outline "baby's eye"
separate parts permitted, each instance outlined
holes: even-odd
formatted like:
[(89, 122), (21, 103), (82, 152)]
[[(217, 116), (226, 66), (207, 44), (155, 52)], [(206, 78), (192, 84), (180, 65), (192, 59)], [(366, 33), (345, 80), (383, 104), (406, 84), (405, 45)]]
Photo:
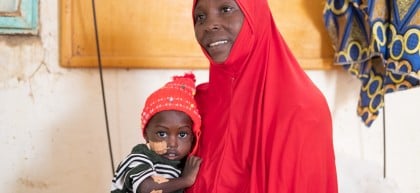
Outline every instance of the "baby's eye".
[(166, 137), (167, 135), (167, 133), (163, 131), (159, 131), (155, 133), (160, 137)]
[(189, 134), (186, 132), (180, 132), (179, 135), (180, 138), (186, 138)]

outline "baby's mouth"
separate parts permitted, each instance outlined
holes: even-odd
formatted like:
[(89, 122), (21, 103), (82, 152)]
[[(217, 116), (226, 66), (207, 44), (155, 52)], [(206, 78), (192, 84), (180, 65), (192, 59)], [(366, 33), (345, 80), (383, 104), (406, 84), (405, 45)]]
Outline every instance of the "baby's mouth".
[(166, 157), (169, 159), (176, 159), (178, 156), (177, 152), (175, 151), (168, 150), (165, 154), (165, 158)]

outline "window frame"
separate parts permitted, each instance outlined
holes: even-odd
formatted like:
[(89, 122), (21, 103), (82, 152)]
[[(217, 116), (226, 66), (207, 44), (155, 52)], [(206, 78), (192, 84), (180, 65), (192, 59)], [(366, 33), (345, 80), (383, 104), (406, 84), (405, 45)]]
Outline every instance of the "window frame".
[(38, 35), (38, 20), (39, 0), (15, 0), (19, 3), (17, 11), (9, 12), (0, 12), (0, 34), (27, 34)]

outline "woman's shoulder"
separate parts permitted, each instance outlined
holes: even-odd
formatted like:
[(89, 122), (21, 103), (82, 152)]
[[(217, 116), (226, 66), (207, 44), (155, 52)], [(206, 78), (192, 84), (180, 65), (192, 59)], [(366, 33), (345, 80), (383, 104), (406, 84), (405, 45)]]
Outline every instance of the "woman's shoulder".
[(207, 81), (206, 83), (202, 83), (197, 85), (196, 87), (197, 91), (204, 91), (208, 89), (209, 88), (209, 84)]

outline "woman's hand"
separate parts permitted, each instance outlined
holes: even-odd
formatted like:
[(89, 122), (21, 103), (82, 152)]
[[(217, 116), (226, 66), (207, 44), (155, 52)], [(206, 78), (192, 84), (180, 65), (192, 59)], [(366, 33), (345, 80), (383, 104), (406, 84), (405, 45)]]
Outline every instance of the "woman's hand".
[(184, 178), (189, 186), (193, 185), (196, 179), (202, 159), (200, 157), (194, 156), (189, 156), (186, 161), (182, 174), (182, 178)]

